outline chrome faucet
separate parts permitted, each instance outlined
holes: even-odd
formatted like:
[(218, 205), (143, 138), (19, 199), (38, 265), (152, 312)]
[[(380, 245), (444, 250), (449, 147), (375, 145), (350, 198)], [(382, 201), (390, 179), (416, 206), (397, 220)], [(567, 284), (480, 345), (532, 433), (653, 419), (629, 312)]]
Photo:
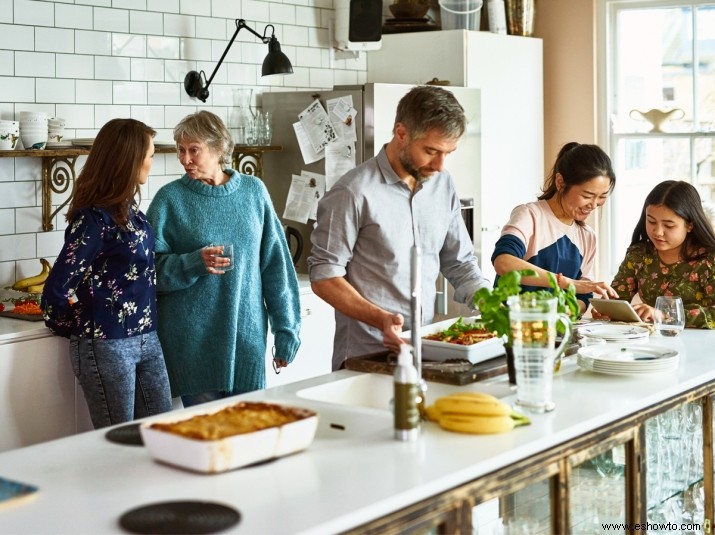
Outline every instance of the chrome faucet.
[(419, 382), (419, 394), (418, 407), (423, 418), (426, 416), (426, 396), (427, 386), (422, 376), (422, 345), (421, 330), (422, 312), (421, 297), (422, 291), (421, 268), (421, 263), (422, 257), (421, 248), (416, 245), (412, 247), (411, 256), (411, 339), (413, 350), (413, 362), (418, 374)]

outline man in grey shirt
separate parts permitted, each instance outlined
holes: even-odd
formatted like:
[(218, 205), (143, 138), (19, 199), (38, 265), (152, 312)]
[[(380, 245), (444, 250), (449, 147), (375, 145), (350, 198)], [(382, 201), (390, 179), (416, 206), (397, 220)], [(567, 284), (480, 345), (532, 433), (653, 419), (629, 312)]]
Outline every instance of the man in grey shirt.
[(338, 369), (347, 358), (387, 349), (397, 351), (405, 322), (410, 326), (411, 280), (411, 252), (414, 245), (422, 250), (422, 325), (432, 321), (437, 279), (441, 270), (455, 290), (454, 299), (471, 306), (472, 297), (479, 288), (492, 286), (480, 270), (461, 213), (460, 204), (451, 175), (444, 168), (445, 157), (455, 150), (466, 128), (464, 111), (451, 92), (435, 86), (418, 86), (409, 91), (398, 104), (392, 138), (377, 155), (344, 175), (321, 200), (318, 206), (316, 226), (311, 236), (312, 251), (308, 261), (311, 284), (315, 293), (336, 309), (336, 324), (332, 369)]

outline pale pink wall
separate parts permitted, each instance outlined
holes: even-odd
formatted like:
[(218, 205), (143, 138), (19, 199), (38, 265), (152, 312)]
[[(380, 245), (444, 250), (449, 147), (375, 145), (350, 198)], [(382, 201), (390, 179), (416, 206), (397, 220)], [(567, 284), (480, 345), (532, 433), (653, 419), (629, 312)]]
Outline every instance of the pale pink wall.
[(545, 128), (544, 151), (545, 176), (551, 166), (560, 147), (570, 141), (597, 143), (596, 100), (596, 0), (537, 0), (536, 7), (535, 35), (543, 39), (544, 65), (544, 118)]

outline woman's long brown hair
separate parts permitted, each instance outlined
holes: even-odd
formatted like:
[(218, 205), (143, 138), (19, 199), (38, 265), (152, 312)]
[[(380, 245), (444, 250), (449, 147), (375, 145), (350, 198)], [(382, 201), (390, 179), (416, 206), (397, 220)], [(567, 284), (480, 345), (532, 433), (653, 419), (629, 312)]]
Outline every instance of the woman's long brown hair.
[(101, 128), (95, 139), (85, 164), (76, 180), (72, 199), (66, 217), (68, 222), (74, 218), (79, 210), (93, 206), (101, 207), (108, 210), (117, 225), (126, 226), (129, 220), (131, 207), (137, 202), (140, 195), (140, 186), (138, 178), (152, 138), (156, 134), (155, 130), (143, 123), (134, 119), (112, 119)]

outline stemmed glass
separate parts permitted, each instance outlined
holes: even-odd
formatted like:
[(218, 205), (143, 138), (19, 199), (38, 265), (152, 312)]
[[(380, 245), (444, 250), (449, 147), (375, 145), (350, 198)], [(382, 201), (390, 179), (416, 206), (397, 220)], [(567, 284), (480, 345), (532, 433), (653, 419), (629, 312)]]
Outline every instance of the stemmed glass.
[(669, 296), (658, 296), (655, 305), (654, 322), (655, 328), (661, 335), (670, 337), (674, 336), (678, 336), (685, 326), (685, 315), (683, 303), (681, 297)]

